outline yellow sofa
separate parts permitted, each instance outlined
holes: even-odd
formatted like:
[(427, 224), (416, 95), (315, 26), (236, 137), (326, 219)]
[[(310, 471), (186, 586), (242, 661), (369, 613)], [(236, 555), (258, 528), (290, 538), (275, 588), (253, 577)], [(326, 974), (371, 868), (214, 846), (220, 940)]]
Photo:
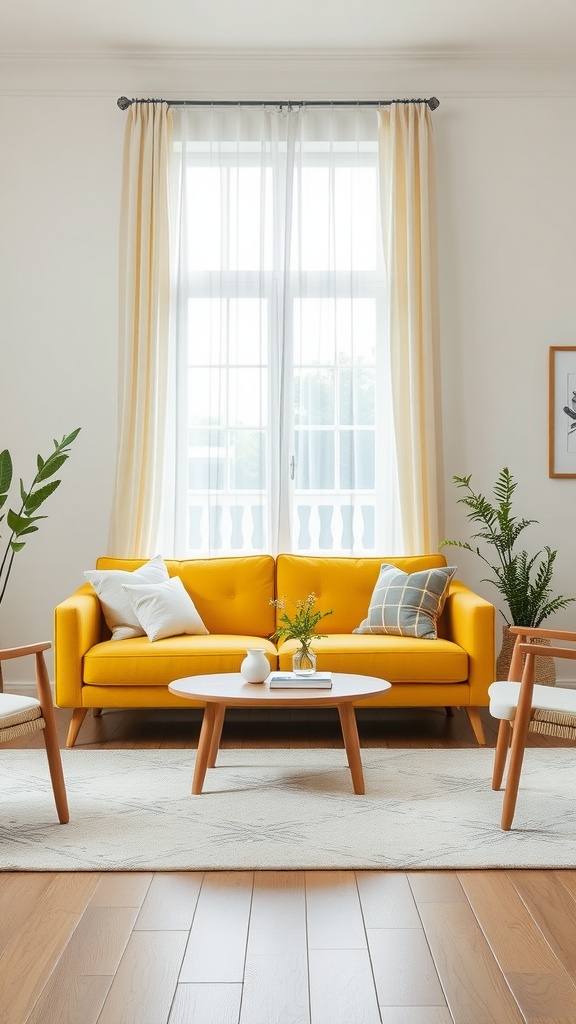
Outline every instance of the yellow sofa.
[[(365, 674), (388, 679), (393, 687), (382, 696), (362, 702), (362, 706), (405, 707), (463, 707), (467, 712), (478, 743), (485, 742), (478, 708), (488, 706), (488, 688), (494, 679), (494, 607), (460, 582), (452, 579), (435, 640), (352, 633), (365, 617), (382, 562), (389, 562), (409, 573), (446, 565), (446, 559), (438, 554), (403, 557), (361, 558), (280, 554), (276, 559), (269, 555), (165, 561), (170, 577), (179, 575), (209, 632), (205, 635), (183, 635), (150, 642), (146, 636), (112, 641), (95, 591), (88, 582), (55, 608), (55, 696), (58, 707), (74, 708), (66, 745), (72, 746), (89, 709), (193, 706), (193, 702), (171, 695), (167, 687), (171, 680), (191, 675), (238, 671), (248, 647), (264, 647), (272, 669), (289, 670), (297, 641), (289, 640), (275, 644), (271, 640), (280, 612), (270, 601), (278, 597), (294, 602), (315, 593), (319, 610), (334, 612), (319, 625), (326, 637), (314, 641), (318, 669)], [(95, 568), (134, 571), (146, 561), (101, 557)]]

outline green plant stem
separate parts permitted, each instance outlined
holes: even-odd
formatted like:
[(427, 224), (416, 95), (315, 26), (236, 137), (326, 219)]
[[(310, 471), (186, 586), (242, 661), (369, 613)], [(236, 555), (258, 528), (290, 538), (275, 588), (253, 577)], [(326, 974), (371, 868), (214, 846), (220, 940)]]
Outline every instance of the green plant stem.
[[(10, 559), (0, 594), (0, 603), (1, 603), (5, 592), (12, 568), (15, 554), (12, 550)], [(2, 577), (2, 572), (3, 572), (7, 556), (10, 549), (8, 545), (0, 569), (0, 580)]]
[[(16, 534), (12, 531), (8, 540), (0, 568), (0, 581), (4, 571), (6, 562), (9, 552), (12, 552), (0, 594), (0, 604), (4, 595), (13, 565), (14, 558), (16, 553), (11, 546)], [(18, 514), (18, 518), (20, 518), (35, 487), (38, 483), (39, 473), (38, 471), (31, 486), (24, 496)]]

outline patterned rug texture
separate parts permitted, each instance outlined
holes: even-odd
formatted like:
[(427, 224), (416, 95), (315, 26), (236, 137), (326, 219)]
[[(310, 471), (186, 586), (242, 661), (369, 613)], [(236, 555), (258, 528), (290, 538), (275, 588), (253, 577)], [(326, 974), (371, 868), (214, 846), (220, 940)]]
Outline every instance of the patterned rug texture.
[(195, 750), (183, 749), (82, 749), (62, 751), (71, 815), (68, 826), (57, 822), (44, 750), (0, 750), (0, 870), (44, 871), (377, 869), (576, 868), (576, 802), (574, 795), (576, 752), (573, 748), (529, 749), (526, 754), (513, 830), (505, 834), (499, 826), (503, 794), (490, 790), (493, 753), (491, 749), (364, 749), (362, 755), (367, 794), (355, 796), (343, 749), (223, 749), (215, 768), (208, 770), (202, 795), (190, 795)]

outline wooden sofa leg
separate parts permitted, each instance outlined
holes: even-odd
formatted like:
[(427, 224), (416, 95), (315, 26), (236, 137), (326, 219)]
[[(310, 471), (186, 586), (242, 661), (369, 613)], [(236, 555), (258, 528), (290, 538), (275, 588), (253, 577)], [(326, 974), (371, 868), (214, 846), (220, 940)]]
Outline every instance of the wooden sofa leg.
[(485, 739), (481, 720), (478, 707), (467, 706), (465, 709), (476, 738), (479, 745), (485, 745)]
[(88, 710), (87, 708), (74, 708), (69, 727), (66, 743), (66, 747), (69, 748), (73, 746), (78, 735), (80, 729)]
[(452, 706), (445, 706), (446, 715), (450, 718), (454, 716), (454, 710)]

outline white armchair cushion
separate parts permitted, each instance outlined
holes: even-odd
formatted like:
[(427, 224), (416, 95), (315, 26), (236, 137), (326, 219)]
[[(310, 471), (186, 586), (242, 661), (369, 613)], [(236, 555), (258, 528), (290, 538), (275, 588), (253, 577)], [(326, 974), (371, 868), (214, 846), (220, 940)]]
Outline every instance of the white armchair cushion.
[[(533, 689), (532, 704), (533, 709), (544, 710), (568, 714), (576, 714), (576, 690), (555, 686), (546, 686), (535, 684)], [(489, 712), (494, 718), (513, 721), (516, 715), (520, 689), (520, 683), (506, 680), (493, 682), (488, 689), (490, 699)]]
[(8, 693), (0, 693), (0, 729), (6, 729), (30, 720), (40, 716), (41, 712), (39, 699), (31, 697)]

